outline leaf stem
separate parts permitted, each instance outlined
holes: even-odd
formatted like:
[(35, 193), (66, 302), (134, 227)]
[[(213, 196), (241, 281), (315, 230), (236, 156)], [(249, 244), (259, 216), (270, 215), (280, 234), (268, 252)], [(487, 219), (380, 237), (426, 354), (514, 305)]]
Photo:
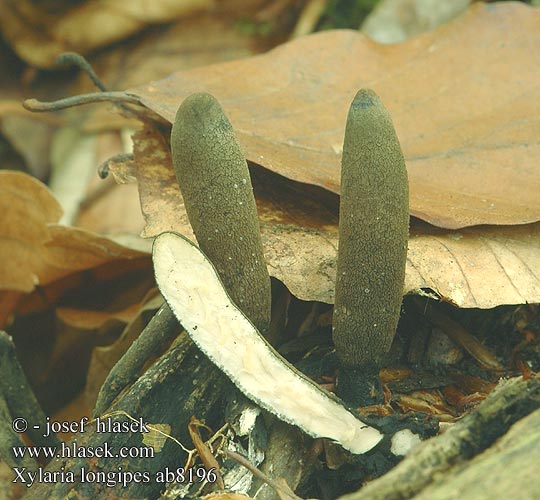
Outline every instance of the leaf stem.
[(139, 98), (133, 95), (118, 91), (108, 91), (106, 92), (92, 93), (69, 97), (55, 101), (47, 102), (43, 102), (33, 98), (24, 100), (23, 107), (29, 111), (38, 112), (43, 112), (56, 111), (72, 107), (91, 103), (102, 102), (124, 103), (141, 105)]
[(60, 65), (75, 65), (87, 75), (91, 80), (97, 88), (103, 92), (107, 92), (107, 87), (103, 83), (95, 72), (86, 58), (80, 54), (75, 52), (66, 52), (59, 55), (56, 62)]

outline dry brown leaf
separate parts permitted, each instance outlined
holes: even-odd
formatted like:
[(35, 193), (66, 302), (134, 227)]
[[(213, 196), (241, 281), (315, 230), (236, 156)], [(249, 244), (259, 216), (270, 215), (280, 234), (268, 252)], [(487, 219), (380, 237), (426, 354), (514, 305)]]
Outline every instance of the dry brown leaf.
[(475, 3), (465, 14), (433, 31), (392, 46), (378, 45), (355, 31), (330, 31), (304, 37), (259, 56), (175, 73), (166, 79), (130, 90), (150, 108), (171, 122), (181, 101), (192, 92), (209, 91), (219, 99), (231, 121), (248, 159), (291, 179), (317, 185), (338, 193), (341, 150), (347, 109), (356, 91), (362, 87), (371, 87), (379, 94), (391, 113), (404, 150), (410, 179), (411, 213), (437, 226), (455, 228), (481, 224), (521, 224), (540, 220), (540, 168), (540, 145), (536, 135), (540, 125), (540, 66), (535, 62), (540, 49), (540, 10), (518, 3), (483, 4)]
[(61, 226), (56, 224), (62, 213), (60, 206), (48, 189), (40, 182), (25, 174), (9, 171), (0, 171), (0, 246), (0, 291), (30, 292), (38, 285), (45, 285), (77, 271), (94, 268), (104, 263), (119, 260), (141, 258), (144, 253), (128, 249), (105, 238), (77, 228)]
[[(145, 256), (140, 258), (120, 260), (111, 260), (100, 266), (68, 275), (19, 298), (16, 302), (17, 313), (24, 315), (34, 315), (46, 311), (59, 304), (74, 306), (84, 304), (84, 308), (95, 309), (104, 308), (110, 311), (122, 309), (139, 300), (153, 284), (151, 263), (149, 257)], [(4, 304), (5, 296), (10, 292), (2, 292), (0, 304)], [(84, 297), (85, 293), (80, 294), (80, 290), (87, 290), (87, 296), (85, 300), (79, 301)], [(110, 283), (115, 283), (116, 288), (111, 288)], [(19, 296), (24, 295), (20, 291)], [(66, 302), (66, 298), (71, 299)]]
[[(432, 289), (443, 298), (461, 307), (491, 308), (501, 304), (516, 304), (540, 301), (540, 223), (518, 226), (465, 228), (458, 231), (444, 230), (413, 221), (410, 238), (404, 292), (417, 291), (424, 288)], [(338, 237), (338, 198), (324, 189), (293, 182), (253, 165), (251, 171), (259, 216), (266, 260), (271, 275), (281, 280), (296, 297), (303, 299), (333, 303)], [(170, 154), (165, 140), (159, 133), (146, 129), (135, 137), (135, 173), (123, 172), (128, 177), (135, 175), (139, 183), (142, 209), (146, 219), (145, 236), (154, 236), (164, 231), (175, 230), (195, 241), (184, 207), (181, 195), (172, 169)]]
[[(21, 360), (36, 390), (40, 391), (46, 403), (55, 409), (80, 390), (86, 379), (87, 364), (93, 347), (107, 339), (106, 334), (113, 336), (118, 333), (118, 324), (110, 323), (97, 334), (88, 329), (100, 326), (100, 313), (96, 311), (92, 318), (81, 317), (84, 311), (63, 310), (65, 321), (48, 321), (49, 312), (60, 302), (73, 308), (100, 308), (121, 311), (117, 316), (126, 316), (130, 311), (128, 306), (138, 301), (153, 284), (150, 258), (147, 254), (127, 249), (107, 239), (83, 230), (56, 224), (62, 212), (58, 203), (49, 190), (37, 180), (25, 174), (0, 170), (0, 300), (1, 324), (10, 324), (13, 333), (25, 347), (20, 350)], [(114, 317), (115, 313), (108, 312), (105, 316)]]
[(102, 327), (109, 322), (116, 321), (124, 323), (128, 323), (140, 309), (140, 304), (133, 304), (119, 311), (109, 311), (82, 309), (74, 308), (60, 307), (56, 309), (56, 315), (59, 320), (68, 325), (77, 329), (94, 330)]
[[(337, 251), (337, 197), (319, 188), (298, 185), (258, 167), (252, 167), (252, 181), (255, 192), (266, 259), (270, 274), (283, 281), (295, 295), (305, 300), (332, 301), (335, 277), (335, 258)], [(140, 193), (142, 210), (146, 220), (146, 225), (143, 235), (149, 237), (171, 230), (181, 233), (195, 241), (171, 164), (170, 152), (164, 138), (158, 133), (146, 128), (135, 136), (134, 150), (136, 170), (133, 174), (137, 177)]]
[[(426, 288), (433, 289), (442, 297), (462, 307), (494, 307), (500, 304), (538, 302), (540, 297), (540, 276), (536, 270), (540, 268), (540, 224), (511, 227), (492, 227), (470, 228), (459, 231), (439, 230), (422, 225), (412, 231), (409, 244), (408, 263), (405, 292)], [(333, 301), (337, 244), (337, 200), (322, 190), (314, 190), (308, 186), (300, 186), (273, 175), (260, 168), (252, 167), (253, 181), (256, 194), (267, 261), (272, 275), (282, 280), (296, 296), (305, 300)], [(163, 138), (157, 134), (146, 131), (140, 133), (136, 142), (138, 172), (143, 206), (147, 220), (145, 236), (154, 236), (165, 230), (176, 230), (194, 239), (170, 163), (169, 151)], [(128, 177), (134, 173), (126, 170)]]
[(123, 171), (123, 176), (127, 178), (132, 177), (137, 179), (141, 203), (141, 207), (146, 223), (142, 235), (147, 238), (169, 230), (176, 230), (187, 236), (195, 242), (195, 239), (185, 211), (182, 198), (171, 166), (172, 162), (170, 150), (163, 136), (148, 126), (134, 135), (134, 165), (135, 171), (129, 173), (129, 165)]
[(439, 230), (423, 228), (424, 232), (415, 232), (410, 236), (406, 282), (407, 289), (413, 283), (423, 288), (431, 288), (441, 296), (461, 307), (489, 308), (504, 304), (540, 303), (540, 223), (520, 226), (464, 228), (458, 231)]
[(261, 4), (261, 0), (243, 0), (240, 5), (234, 0), (217, 3), (213, 0), (183, 0), (171, 1), (163, 0), (126, 2), (121, 0), (89, 0), (74, 3), (64, 2), (51, 8), (49, 4), (42, 4), (29, 0), (20, 0), (16, 2), (0, 2), (0, 29), (6, 39), (22, 59), (37, 67), (48, 68), (54, 67), (56, 58), (61, 52), (74, 51), (85, 53), (128, 37), (145, 29), (150, 25), (170, 22), (180, 18), (185, 18), (196, 13), (215, 10), (222, 14), (226, 12), (234, 12), (241, 6), (243, 11), (256, 8)]
[(106, 180), (95, 194), (86, 199), (81, 212), (78, 216), (75, 223), (79, 227), (103, 235), (131, 234), (135, 235), (140, 233), (145, 225), (141, 214), (138, 193), (136, 185), (118, 185)]

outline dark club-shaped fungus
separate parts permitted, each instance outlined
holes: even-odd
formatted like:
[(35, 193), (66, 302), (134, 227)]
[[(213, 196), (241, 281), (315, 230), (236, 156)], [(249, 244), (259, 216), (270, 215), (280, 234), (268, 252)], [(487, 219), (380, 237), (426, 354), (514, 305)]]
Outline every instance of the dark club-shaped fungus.
[(231, 125), (218, 102), (211, 94), (197, 93), (186, 98), (177, 111), (171, 134), (171, 146), (174, 170), (184, 199), (186, 211), (201, 250), (207, 255), (215, 266), (231, 298), (263, 334), (267, 332), (270, 320), (271, 297), (270, 280), (264, 257), (256, 206), (247, 163), (237, 142)]
[(407, 173), (401, 148), (389, 114), (374, 91), (362, 89), (356, 94), (348, 113), (342, 159), (338, 261), (333, 327), (333, 339), (341, 366), (338, 378), (338, 393), (350, 404), (367, 404), (374, 402), (379, 368), (392, 343), (399, 317), (403, 291), (407, 250), (409, 218)]

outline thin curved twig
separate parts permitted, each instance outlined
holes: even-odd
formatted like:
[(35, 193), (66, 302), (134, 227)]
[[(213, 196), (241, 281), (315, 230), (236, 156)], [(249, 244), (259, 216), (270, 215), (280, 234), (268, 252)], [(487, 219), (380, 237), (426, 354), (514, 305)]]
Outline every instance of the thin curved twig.
[(69, 97), (55, 101), (47, 102), (40, 101), (35, 98), (23, 100), (23, 107), (29, 111), (38, 112), (43, 112), (56, 111), (72, 107), (91, 103), (106, 102), (141, 105), (139, 98), (133, 95), (118, 91), (110, 91), (106, 92), (92, 93)]
[(109, 91), (95, 72), (90, 64), (85, 57), (78, 53), (74, 52), (66, 52), (59, 55), (56, 60), (59, 65), (75, 65), (87, 75), (91, 80), (97, 88), (103, 92)]

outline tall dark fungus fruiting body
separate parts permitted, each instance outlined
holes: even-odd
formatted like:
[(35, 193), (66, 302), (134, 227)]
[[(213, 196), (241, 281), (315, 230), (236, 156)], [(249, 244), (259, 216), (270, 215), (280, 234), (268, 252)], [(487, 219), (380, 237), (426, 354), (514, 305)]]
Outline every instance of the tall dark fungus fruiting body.
[(205, 253), (215, 266), (230, 296), (237, 305), (263, 334), (267, 332), (270, 321), (271, 295), (270, 280), (265, 262), (255, 201), (247, 163), (237, 142), (231, 125), (218, 102), (212, 95), (205, 93), (196, 93), (185, 99), (177, 111), (171, 134), (171, 147), (174, 170), (184, 199), (186, 211), (201, 250)]
[(338, 261), (333, 327), (333, 338), (340, 363), (338, 379), (338, 394), (350, 404), (363, 405), (376, 402), (379, 387), (378, 372), (384, 358), (390, 349), (399, 318), (404, 285), (409, 219), (407, 171), (400, 145), (389, 114), (374, 91), (362, 89), (355, 96), (348, 114), (342, 158)]

